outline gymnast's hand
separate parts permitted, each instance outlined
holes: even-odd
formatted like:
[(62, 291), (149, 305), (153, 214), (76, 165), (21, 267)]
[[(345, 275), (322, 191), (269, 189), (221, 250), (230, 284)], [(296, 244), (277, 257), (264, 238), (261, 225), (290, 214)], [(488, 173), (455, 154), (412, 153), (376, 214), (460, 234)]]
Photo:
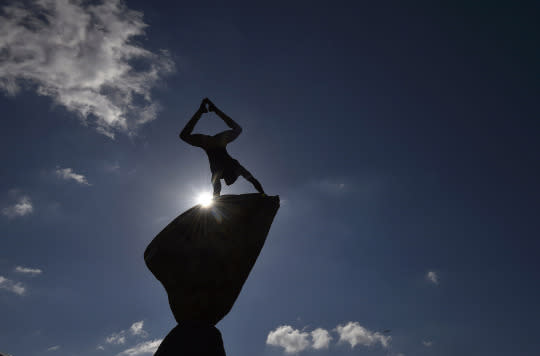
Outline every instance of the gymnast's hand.
[(208, 110), (211, 112), (216, 112), (217, 108), (214, 103), (207, 98), (206, 98), (208, 105)]
[(208, 113), (207, 105), (209, 101), (208, 98), (204, 98), (201, 103), (199, 109), (200, 112), (203, 113)]

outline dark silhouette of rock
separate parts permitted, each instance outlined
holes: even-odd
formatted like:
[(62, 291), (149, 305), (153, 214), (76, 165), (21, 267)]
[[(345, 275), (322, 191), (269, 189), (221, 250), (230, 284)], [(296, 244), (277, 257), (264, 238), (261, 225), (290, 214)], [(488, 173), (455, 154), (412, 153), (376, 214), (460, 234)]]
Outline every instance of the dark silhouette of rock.
[(145, 262), (153, 274), (164, 286), (168, 295), (170, 306), (175, 318), (180, 325), (184, 322), (194, 322), (202, 325), (213, 326), (229, 312), (238, 296), (262, 248), (279, 205), (279, 197), (260, 194), (245, 194), (243, 195), (226, 195), (215, 198), (212, 206), (208, 208), (196, 206), (181, 214), (159, 233), (148, 246), (144, 254)]
[(154, 356), (226, 356), (220, 331), (214, 326), (188, 322), (186, 323), (181, 323), (174, 328), (164, 339), (160, 345)]

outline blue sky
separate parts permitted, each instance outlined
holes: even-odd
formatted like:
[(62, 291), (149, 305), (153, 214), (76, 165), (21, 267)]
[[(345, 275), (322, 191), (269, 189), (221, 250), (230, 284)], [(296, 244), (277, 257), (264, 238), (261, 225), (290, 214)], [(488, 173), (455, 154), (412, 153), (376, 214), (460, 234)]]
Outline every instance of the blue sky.
[[(156, 1), (86, 2), (47, 0), (40, 6), (29, 0), (23, 8), (4, 1), (0, 15), (0, 100), (2, 131), (0, 143), (0, 351), (15, 356), (51, 355), (150, 355), (175, 323), (163, 289), (146, 268), (142, 257), (146, 245), (172, 219), (193, 205), (196, 194), (211, 190), (209, 165), (203, 152), (178, 140), (178, 133), (206, 96), (243, 127), (243, 133), (228, 151), (260, 180), (268, 194), (281, 196), (282, 204), (262, 252), (231, 313), (219, 324), (228, 356), (316, 355), (530, 355), (538, 352), (539, 287), (539, 131), (537, 98), (539, 93), (538, 4), (491, 2), (405, 4), (401, 2), (336, 2), (206, 3)], [(226, 127), (213, 113), (203, 117), (197, 132), (216, 133)], [(253, 192), (251, 185), (241, 179), (223, 190), (224, 195)]]

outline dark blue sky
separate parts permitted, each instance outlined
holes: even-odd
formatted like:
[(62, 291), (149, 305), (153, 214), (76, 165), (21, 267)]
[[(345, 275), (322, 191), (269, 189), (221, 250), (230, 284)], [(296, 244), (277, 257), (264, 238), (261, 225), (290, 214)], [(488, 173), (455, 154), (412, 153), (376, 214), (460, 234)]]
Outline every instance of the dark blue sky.
[[(538, 4), (512, 2), (473, 2), (413, 5), (398, 1), (318, 4), (313, 2), (225, 4), (160, 1), (126, 1), (127, 8), (142, 12), (147, 34), (133, 39), (136, 45), (156, 53), (166, 48), (177, 69), (152, 85), (152, 100), (162, 107), (155, 119), (129, 133), (117, 129), (114, 140), (97, 132), (92, 115), (86, 125), (54, 95), (37, 95), (35, 80), (18, 73), (21, 90), (15, 95), (0, 95), (2, 138), (0, 145), (0, 239), (0, 351), (17, 356), (50, 355), (115, 355), (138, 344), (162, 338), (174, 325), (164, 289), (145, 267), (142, 255), (147, 244), (173, 218), (193, 205), (197, 192), (211, 189), (207, 158), (203, 152), (180, 141), (177, 135), (206, 95), (243, 127), (243, 133), (228, 150), (260, 180), (268, 194), (281, 196), (282, 204), (262, 253), (230, 314), (220, 324), (228, 356), (284, 355), (284, 348), (265, 344), (270, 332), (285, 324), (306, 333), (322, 327), (333, 337), (327, 349), (298, 351), (307, 355), (531, 355), (539, 352), (539, 218), (540, 192), (538, 98), (540, 92)], [(371, 333), (391, 328), (391, 344), (355, 345), (340, 341), (336, 326), (356, 322)], [(207, 114), (196, 131), (214, 133), (226, 128), (215, 115)], [(224, 188), (224, 194), (251, 192), (252, 186), (241, 179), (233, 186)], [(0, 52), (0, 79), (9, 77), (9, 58)], [(61, 175), (60, 169), (83, 175), (89, 184)], [(33, 210), (17, 213), (12, 207), (29, 200)], [(123, 345), (105, 341), (115, 333), (127, 336)], [(145, 333), (129, 332), (131, 324), (143, 320)], [(431, 270), (437, 278), (436, 284), (426, 276)], [(41, 271), (23, 272), (17, 266)]]

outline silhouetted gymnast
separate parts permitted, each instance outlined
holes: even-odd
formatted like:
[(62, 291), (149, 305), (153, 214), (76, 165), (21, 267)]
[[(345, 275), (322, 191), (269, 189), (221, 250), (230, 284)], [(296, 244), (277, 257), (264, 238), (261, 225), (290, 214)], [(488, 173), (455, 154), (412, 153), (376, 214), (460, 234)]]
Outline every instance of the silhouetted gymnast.
[[(220, 179), (224, 179), (226, 184), (230, 185), (234, 183), (240, 175), (253, 184), (257, 191), (264, 194), (264, 191), (261, 185), (253, 175), (236, 160), (229, 155), (226, 149), (227, 144), (235, 140), (242, 132), (242, 128), (234, 121), (219, 109), (207, 98), (204, 98), (198, 110), (186, 125), (180, 134), (180, 138), (191, 145), (202, 148), (208, 156), (212, 173), (213, 195), (219, 197), (221, 190), (221, 186)], [(194, 128), (203, 113), (207, 113), (211, 111), (215, 112), (231, 129), (212, 136), (200, 134), (191, 134)], [(208, 105), (208, 110), (205, 106)]]

